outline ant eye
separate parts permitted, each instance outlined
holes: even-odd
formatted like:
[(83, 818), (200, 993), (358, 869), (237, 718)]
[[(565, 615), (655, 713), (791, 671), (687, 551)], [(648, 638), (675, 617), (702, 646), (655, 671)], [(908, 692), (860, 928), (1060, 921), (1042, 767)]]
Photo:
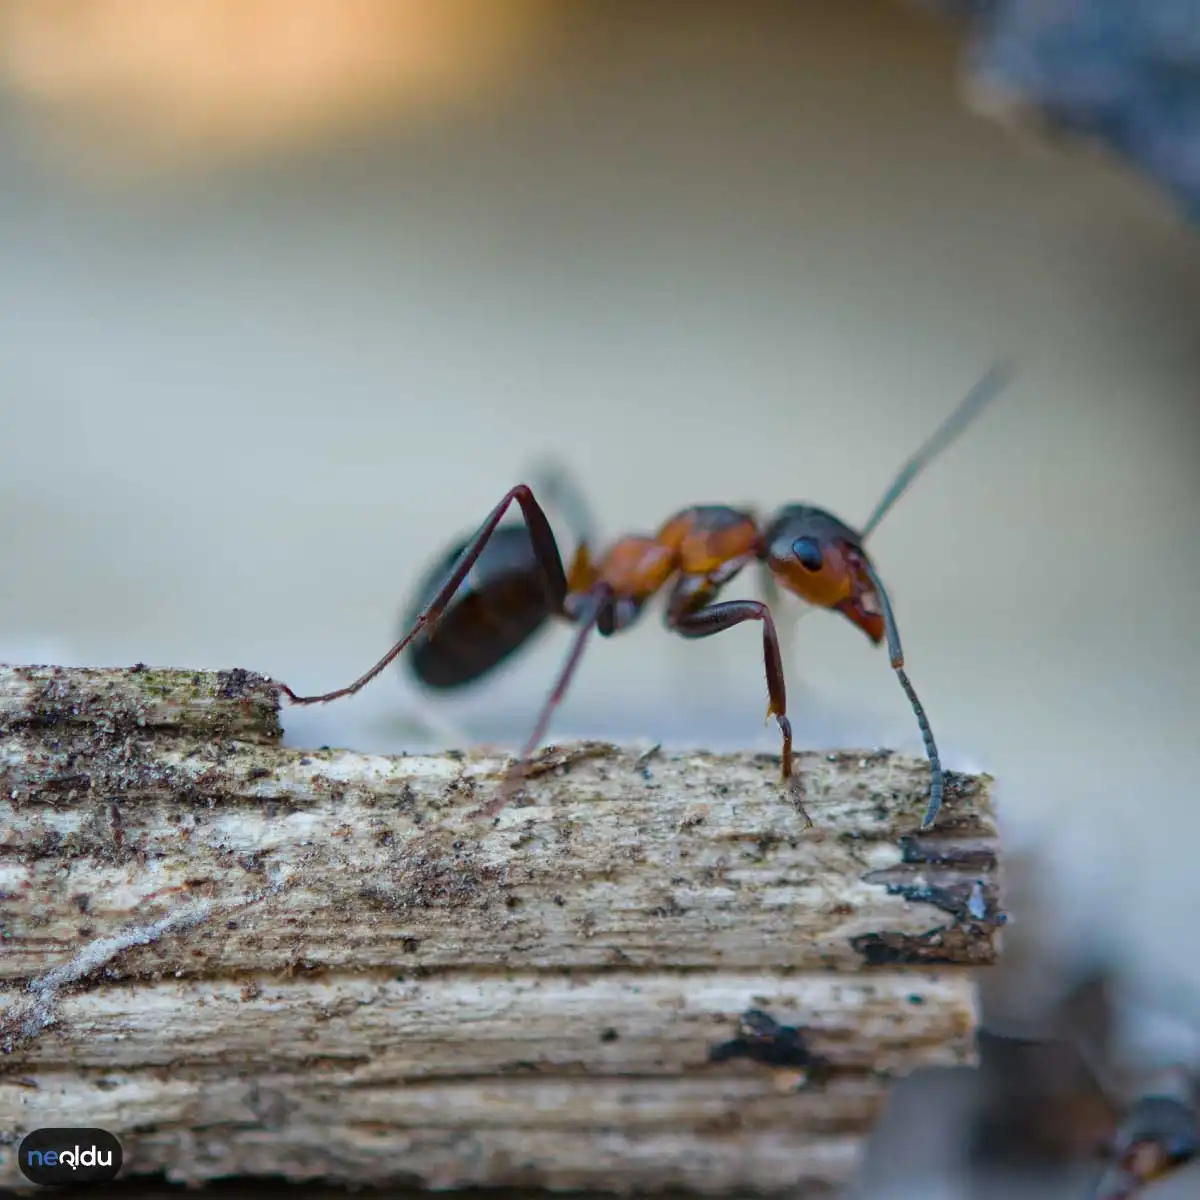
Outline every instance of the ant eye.
[(823, 555), (817, 540), (810, 537), (802, 537), (794, 541), (792, 545), (792, 552), (798, 562), (806, 569), (813, 572), (819, 571), (824, 564)]

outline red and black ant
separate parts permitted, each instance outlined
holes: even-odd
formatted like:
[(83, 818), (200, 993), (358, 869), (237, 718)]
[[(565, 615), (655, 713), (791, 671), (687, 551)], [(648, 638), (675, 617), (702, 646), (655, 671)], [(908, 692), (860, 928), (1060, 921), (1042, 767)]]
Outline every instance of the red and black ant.
[[(295, 704), (325, 703), (356, 693), (412, 645), (415, 674), (428, 686), (446, 690), (480, 679), (527, 642), (553, 616), (575, 623), (578, 630), (561, 673), (509, 778), (519, 774), (544, 736), (553, 712), (565, 695), (591, 631), (606, 637), (632, 626), (650, 599), (669, 585), (665, 624), (684, 638), (705, 638), (751, 620), (761, 621), (770, 715), (775, 717), (782, 735), (781, 769), (785, 784), (792, 776), (792, 729), (787, 715), (783, 664), (774, 620), (768, 604), (752, 600), (715, 601), (718, 594), (748, 565), (759, 561), (780, 586), (812, 605), (840, 612), (877, 645), (886, 638), (892, 664), (916, 716), (931, 765), (930, 799), (921, 828), (932, 826), (943, 799), (943, 773), (929, 722), (904, 669), (904, 657), (889, 597), (864, 548), (865, 541), (919, 473), (964, 429), (1008, 380), (1009, 371), (998, 363), (986, 373), (952, 414), (898, 474), (863, 527), (858, 532), (824, 510), (806, 505), (787, 505), (762, 525), (752, 512), (721, 505), (692, 506), (671, 517), (654, 536), (622, 536), (599, 558), (592, 557), (586, 528), (581, 529), (569, 572), (565, 570), (547, 515), (527, 484), (516, 485), (503, 497), (473, 537), (455, 547), (421, 586), (422, 606), (404, 636), (373, 667), (350, 685), (321, 695), (300, 697), (284, 684), (280, 690)], [(513, 502), (520, 506), (523, 523), (501, 523)], [(483, 811), (492, 816), (506, 804), (506, 794)]]

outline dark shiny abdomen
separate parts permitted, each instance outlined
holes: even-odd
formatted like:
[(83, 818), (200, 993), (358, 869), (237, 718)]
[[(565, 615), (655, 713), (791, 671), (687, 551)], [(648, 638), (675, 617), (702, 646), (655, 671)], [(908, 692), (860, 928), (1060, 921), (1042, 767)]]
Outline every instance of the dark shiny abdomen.
[[(542, 575), (524, 523), (501, 525), (492, 536), (468, 576), (444, 612), (432, 637), (419, 634), (402, 657), (411, 671), (424, 687), (441, 690), (460, 687), (480, 679), (527, 643), (552, 615), (543, 590)], [(463, 540), (426, 574), (417, 591), (415, 601), (405, 617), (404, 631), (410, 628), (450, 572), (468, 542)]]

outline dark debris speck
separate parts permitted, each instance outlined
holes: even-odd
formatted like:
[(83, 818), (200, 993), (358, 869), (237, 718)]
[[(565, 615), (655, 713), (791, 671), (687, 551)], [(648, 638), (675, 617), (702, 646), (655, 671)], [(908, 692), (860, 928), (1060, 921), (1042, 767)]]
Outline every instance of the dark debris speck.
[(783, 1068), (802, 1071), (807, 1075), (809, 1083), (818, 1084), (828, 1078), (831, 1063), (810, 1051), (802, 1032), (798, 1028), (781, 1024), (761, 1009), (749, 1009), (739, 1017), (736, 1038), (710, 1047), (708, 1061), (715, 1063), (744, 1058), (771, 1068)]

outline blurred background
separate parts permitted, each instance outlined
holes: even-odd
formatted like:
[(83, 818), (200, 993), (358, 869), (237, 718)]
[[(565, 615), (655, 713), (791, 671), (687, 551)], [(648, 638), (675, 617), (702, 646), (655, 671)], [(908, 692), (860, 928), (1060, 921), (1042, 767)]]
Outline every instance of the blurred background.
[[(1200, 1060), (1200, 802), (1200, 643), (1193, 617), (1200, 586), (1200, 245), (1187, 223), (1186, 169), (1159, 183), (1104, 150), (1054, 150), (980, 115), (1019, 108), (986, 45), (928, 6), (820, 1), (728, 5), (459, 0), (205, 0), (177, 6), (146, 0), (9, 0), (0, 12), (0, 661), (256, 668), (310, 694), (350, 682), (391, 644), (416, 578), (538, 461), (561, 463), (587, 495), (604, 536), (649, 531), (688, 503), (816, 503), (860, 524), (900, 465), (998, 355), (1017, 366), (1015, 383), (915, 486), (872, 538), (873, 557), (892, 591), (909, 665), (949, 766), (993, 773), (1013, 862), (1014, 965), (989, 994), (996, 1027), (1030, 1028), (1076, 966), (1116, 965), (1127, 1054)], [(775, 751), (756, 627), (693, 643), (667, 635), (653, 613), (631, 632), (593, 645), (549, 734)], [(290, 742), (381, 751), (421, 748), (419, 719), (510, 746), (525, 739), (568, 643), (558, 628), (493, 681), (456, 700), (423, 698), (399, 669), (339, 705), (283, 712)], [(914, 721), (885, 657), (844, 620), (816, 612), (796, 624), (788, 662), (790, 711), (801, 747), (888, 746), (920, 754)], [(872, 1195), (967, 1196), (943, 1162), (945, 1133), (922, 1143), (909, 1132)], [(758, 594), (749, 571), (728, 594)]]

